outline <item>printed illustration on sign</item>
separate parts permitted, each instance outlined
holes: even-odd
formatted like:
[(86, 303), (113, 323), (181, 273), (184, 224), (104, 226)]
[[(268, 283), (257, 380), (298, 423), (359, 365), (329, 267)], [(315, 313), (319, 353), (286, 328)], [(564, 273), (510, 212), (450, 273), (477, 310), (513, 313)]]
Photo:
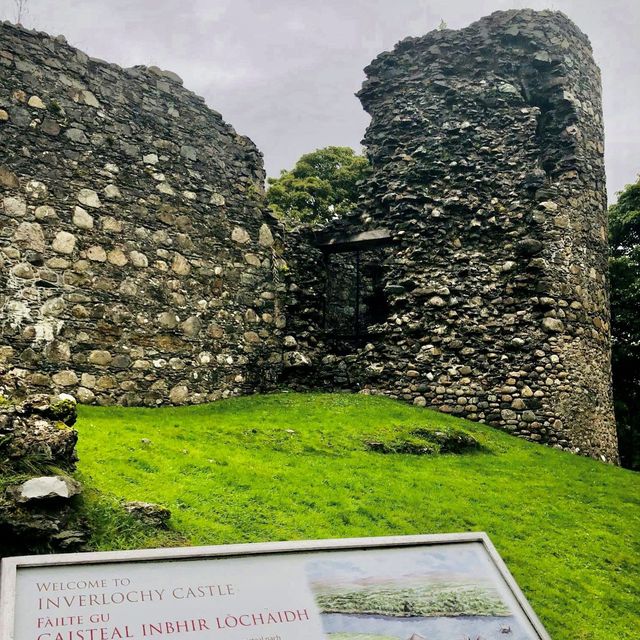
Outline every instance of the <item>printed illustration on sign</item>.
[(535, 636), (529, 633), (528, 624), (516, 615), (510, 602), (509, 595), (500, 578), (479, 545), (467, 545), (464, 549), (459, 546), (444, 545), (439, 547), (346, 552), (329, 556), (320, 556), (307, 564), (307, 574), (320, 611), (324, 629), (329, 640), (449, 640), (453, 638), (491, 640), (532, 640)]

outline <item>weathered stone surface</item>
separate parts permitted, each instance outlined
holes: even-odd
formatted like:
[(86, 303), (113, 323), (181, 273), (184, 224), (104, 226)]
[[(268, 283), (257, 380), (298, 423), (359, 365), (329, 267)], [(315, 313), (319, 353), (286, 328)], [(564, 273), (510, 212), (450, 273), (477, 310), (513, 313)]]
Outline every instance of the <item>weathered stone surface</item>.
[(9, 189), (19, 189), (20, 183), (18, 178), (16, 174), (12, 172), (4, 166), (0, 166), (0, 185)]
[(22, 222), (17, 228), (14, 234), (14, 240), (17, 244), (37, 252), (44, 252), (46, 244), (42, 228), (40, 224), (36, 223)]
[(10, 196), (4, 198), (3, 202), (3, 206), (4, 212), (7, 216), (14, 217), (22, 217), (26, 215), (26, 204), (24, 200), (18, 197)]
[(94, 225), (94, 221), (92, 216), (84, 209), (82, 207), (76, 206), (74, 212), (72, 220), (74, 225), (80, 228), (85, 230), (92, 229)]
[(298, 351), (291, 351), (283, 354), (283, 360), (285, 367), (291, 368), (306, 367), (311, 365), (309, 358), (304, 354)]
[(78, 196), (78, 201), (82, 204), (89, 207), (94, 208), (101, 208), (101, 203), (97, 193), (93, 189), (84, 188), (79, 191)]
[(202, 323), (200, 319), (195, 316), (191, 316), (186, 320), (182, 323), (181, 327), (184, 333), (188, 336), (193, 338), (197, 336), (200, 332), (202, 327)]
[(54, 384), (58, 386), (63, 388), (68, 387), (72, 387), (78, 383), (78, 377), (74, 370), (65, 370), (59, 371), (52, 375), (52, 380)]
[[(371, 244), (359, 253), (358, 275), (354, 252), (324, 256), (306, 229), (282, 233), (260, 200), (265, 176), (257, 149), (164, 72), (138, 67), (128, 71), (100, 62), (78, 67), (78, 52), (63, 42), (2, 23), (0, 34), (8, 49), (28, 51), (28, 68), (54, 70), (46, 81), (9, 60), (0, 82), (10, 96), (0, 138), (3, 193), (0, 221), (3, 269), (0, 273), (0, 379), (5, 386), (77, 390), (89, 402), (158, 404), (196, 402), (274, 387), (278, 379), (295, 388), (349, 389), (386, 395), (494, 425), (522, 437), (615, 461), (615, 437), (610, 388), (606, 226), (599, 77), (586, 37), (561, 13), (524, 11), (498, 12), (460, 31), (437, 31), (404, 41), (372, 62), (359, 97), (372, 119), (364, 141), (374, 169), (363, 188), (359, 210), (325, 230), (334, 237), (366, 237)], [(32, 94), (46, 95), (48, 125), (36, 106), (26, 105)], [(89, 361), (96, 349), (113, 355), (106, 365)], [(63, 300), (56, 313), (43, 313), (47, 299)], [(29, 155), (25, 156), (25, 127), (29, 128)]]
[(177, 405), (186, 403), (188, 399), (189, 395), (189, 388), (185, 385), (177, 385), (171, 389), (169, 393), (169, 398), (172, 404), (176, 404)]
[(41, 127), (41, 131), (47, 134), (52, 136), (56, 136), (60, 134), (61, 129), (59, 125), (56, 121), (49, 118), (45, 118), (42, 123)]
[(273, 246), (274, 240), (271, 230), (267, 224), (262, 224), (259, 230), (258, 240), (259, 244), (264, 246), (269, 247)]
[(564, 324), (560, 319), (548, 317), (543, 319), (542, 324), (543, 327), (546, 331), (560, 333), (564, 331)]
[[(64, 136), (72, 142), (73, 142), (85, 145), (89, 144), (89, 140), (86, 135), (84, 131), (76, 128), (70, 128), (65, 131)], [(86, 196), (83, 200), (79, 200), (84, 204), (91, 206), (95, 205), (90, 205), (84, 200), (89, 200)]]
[(89, 355), (88, 362), (95, 365), (102, 366), (106, 366), (110, 364), (113, 358), (110, 352), (103, 350), (93, 350)]
[(107, 256), (105, 249), (102, 246), (96, 245), (89, 247), (86, 251), (86, 256), (89, 260), (97, 262), (106, 262)]
[(144, 253), (140, 252), (135, 250), (130, 252), (129, 257), (133, 266), (140, 269), (145, 268), (149, 265), (148, 259)]
[(129, 261), (127, 257), (121, 249), (117, 248), (108, 252), (107, 257), (108, 262), (116, 266), (121, 267), (126, 265)]
[(231, 239), (235, 242), (242, 244), (249, 243), (251, 239), (249, 235), (246, 230), (240, 227), (234, 227), (231, 235)]
[(38, 109), (46, 109), (46, 105), (43, 102), (40, 97), (34, 95), (29, 98), (28, 102), (28, 106)]

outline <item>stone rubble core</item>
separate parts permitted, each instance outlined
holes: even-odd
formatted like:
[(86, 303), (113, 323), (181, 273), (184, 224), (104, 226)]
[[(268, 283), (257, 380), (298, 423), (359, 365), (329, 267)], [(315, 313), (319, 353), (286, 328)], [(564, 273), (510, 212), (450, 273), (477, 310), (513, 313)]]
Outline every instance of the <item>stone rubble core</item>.
[(75, 470), (77, 433), (73, 427), (77, 416), (75, 400), (67, 395), (52, 399), (45, 395), (32, 395), (26, 402), (12, 404), (2, 399), (0, 404), (0, 535), (2, 556), (47, 551), (72, 551), (82, 549), (88, 533), (73, 497), (81, 493), (81, 484), (69, 475)]
[[(616, 462), (617, 443), (611, 391), (607, 224), (600, 77), (587, 37), (564, 15), (555, 11), (499, 11), (459, 31), (443, 30), (404, 40), (374, 60), (366, 70), (367, 78), (358, 96), (372, 119), (363, 141), (373, 168), (356, 215), (329, 226), (324, 234), (353, 237), (368, 230), (385, 229), (396, 239), (391, 247), (365, 248), (358, 257), (361, 293), (354, 304), (352, 255), (309, 250), (303, 231), (287, 252), (293, 291), (287, 312), (289, 329), (314, 365), (307, 377), (293, 380), (293, 387), (351, 388), (398, 398), (468, 419), (485, 422), (526, 439)], [(383, 290), (387, 316), (368, 325), (358, 340), (333, 338), (335, 329), (344, 334), (344, 318), (370, 315), (380, 303), (374, 292)], [(327, 302), (324, 311), (313, 300), (324, 293)], [(377, 281), (367, 274), (383, 265)]]
[(344, 389), (383, 394), (501, 428), (521, 437), (612, 462), (618, 459), (611, 393), (606, 211), (600, 76), (587, 38), (561, 12), (501, 11), (458, 31), (444, 30), (405, 40), (372, 62), (359, 97), (372, 119), (364, 141), (374, 171), (363, 187), (359, 212), (326, 228), (323, 236), (352, 239), (322, 242), (306, 228), (286, 232), (266, 211), (263, 198), (264, 172), (260, 153), (169, 72), (143, 67), (125, 69), (86, 57), (63, 40), (3, 23), (0, 31), (0, 386), (10, 395), (69, 392), (84, 403), (146, 405), (195, 403), (285, 386), (295, 389)]

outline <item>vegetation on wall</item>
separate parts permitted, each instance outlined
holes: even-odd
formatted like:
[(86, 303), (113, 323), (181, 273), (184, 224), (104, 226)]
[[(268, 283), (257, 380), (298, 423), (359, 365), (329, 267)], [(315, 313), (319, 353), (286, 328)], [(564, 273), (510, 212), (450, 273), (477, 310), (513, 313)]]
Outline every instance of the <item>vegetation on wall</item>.
[(609, 228), (611, 249), (610, 267), (613, 347), (612, 355), (613, 377), (613, 390), (621, 461), (623, 465), (640, 471), (640, 176), (635, 183), (627, 186), (619, 195), (618, 202), (609, 208), (610, 222)]
[(369, 170), (369, 164), (366, 158), (357, 154), (349, 147), (330, 146), (301, 156), (291, 171), (283, 170), (279, 178), (268, 178), (267, 201), (271, 210), (283, 220), (313, 223), (324, 223), (336, 217), (343, 216), (354, 209), (358, 198), (358, 182), (365, 178)]

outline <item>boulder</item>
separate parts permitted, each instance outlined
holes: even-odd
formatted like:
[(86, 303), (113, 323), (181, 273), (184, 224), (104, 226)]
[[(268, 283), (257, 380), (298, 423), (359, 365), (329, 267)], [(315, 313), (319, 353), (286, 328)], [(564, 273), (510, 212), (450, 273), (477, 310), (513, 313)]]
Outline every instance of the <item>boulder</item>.
[(171, 514), (170, 510), (162, 506), (157, 504), (138, 501), (132, 501), (124, 504), (125, 511), (138, 520), (147, 525), (162, 529), (168, 528), (168, 524)]

